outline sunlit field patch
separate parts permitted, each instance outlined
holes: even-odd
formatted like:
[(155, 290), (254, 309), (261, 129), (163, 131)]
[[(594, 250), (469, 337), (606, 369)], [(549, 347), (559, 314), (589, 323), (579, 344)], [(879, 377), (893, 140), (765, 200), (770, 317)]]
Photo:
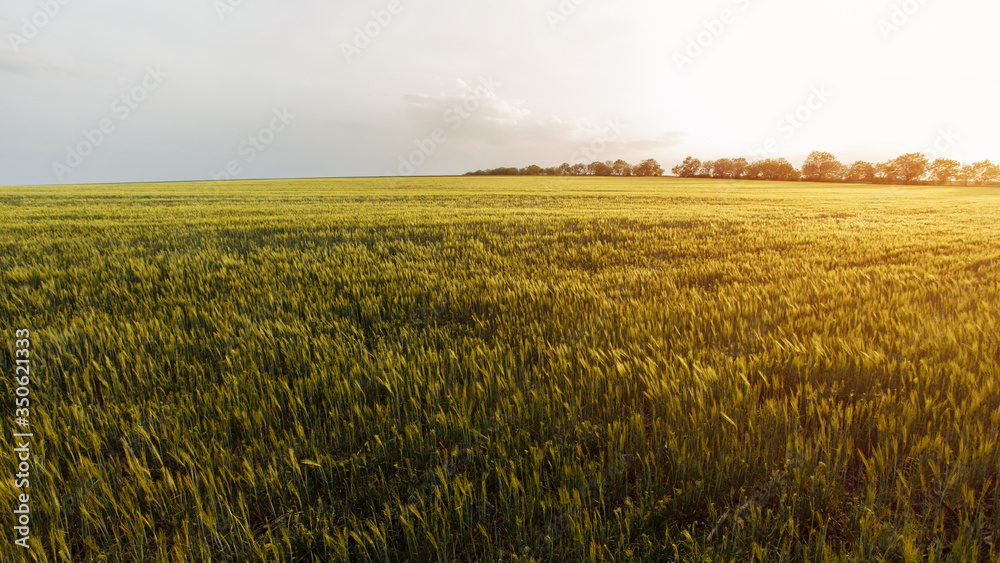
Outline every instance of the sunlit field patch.
[[(34, 331), (32, 542), (50, 561), (777, 561), (786, 560), (995, 561), (1000, 554), (1000, 441), (1000, 189), (647, 179), (513, 177), (270, 181), (63, 187), (0, 188), (0, 366), (14, 364), (14, 329)], [(15, 505), (14, 457), (0, 456), (0, 507)], [(4, 374), (3, 420), (14, 420), (13, 381)], [(15, 553), (9, 524), (0, 540), (0, 552)]]

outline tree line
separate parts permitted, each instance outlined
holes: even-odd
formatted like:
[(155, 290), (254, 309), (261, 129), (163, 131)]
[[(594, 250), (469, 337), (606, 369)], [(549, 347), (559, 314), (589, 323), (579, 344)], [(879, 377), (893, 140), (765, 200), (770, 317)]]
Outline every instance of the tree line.
[(937, 158), (932, 161), (923, 153), (910, 153), (879, 163), (857, 161), (849, 165), (842, 164), (831, 152), (812, 151), (799, 170), (783, 158), (749, 161), (744, 158), (726, 158), (704, 162), (690, 156), (672, 169), (674, 175), (687, 178), (747, 179), (770, 180), (888, 184), (925, 184), (1000, 185), (1000, 166), (987, 160), (965, 165), (953, 159)]
[[(923, 153), (910, 153), (879, 163), (860, 161), (845, 165), (829, 152), (812, 151), (799, 170), (784, 158), (769, 158), (751, 161), (745, 158), (726, 158), (704, 161), (690, 156), (671, 170), (674, 175), (685, 178), (701, 178), (860, 183), (881, 184), (1000, 185), (1000, 166), (987, 160), (965, 165), (953, 159), (937, 158), (932, 161)], [(534, 165), (521, 168), (506, 167), (468, 172), (465, 176), (661, 176), (665, 172), (655, 159), (647, 159), (635, 165), (620, 159), (589, 163), (564, 164), (546, 168)]]
[(564, 163), (556, 167), (543, 168), (537, 165), (531, 165), (523, 168), (505, 167), (466, 173), (465, 176), (485, 176), (489, 175), (510, 176), (537, 176), (541, 175), (558, 176), (663, 176), (664, 170), (655, 159), (646, 159), (635, 166), (621, 159), (614, 161), (608, 160), (603, 162), (597, 161), (590, 164), (579, 163), (575, 164)]

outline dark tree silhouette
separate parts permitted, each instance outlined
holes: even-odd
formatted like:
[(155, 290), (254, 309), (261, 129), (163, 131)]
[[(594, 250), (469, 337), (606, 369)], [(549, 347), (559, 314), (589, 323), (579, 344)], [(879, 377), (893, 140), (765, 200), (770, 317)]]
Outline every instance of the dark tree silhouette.
[(655, 159), (646, 159), (636, 166), (633, 170), (633, 174), (637, 176), (661, 176), (665, 172)]
[(621, 159), (619, 159), (614, 162), (613, 167), (613, 174), (619, 176), (632, 176), (632, 165)]
[(697, 175), (701, 167), (701, 160), (688, 156), (683, 162), (682, 164), (676, 166), (672, 169), (672, 173), (677, 176), (685, 178), (691, 178)]
[(893, 160), (892, 163), (895, 177), (907, 184), (911, 184), (920, 179), (926, 174), (929, 165), (928, 158), (924, 155), (920, 153), (907, 153)]
[(846, 175), (846, 181), (856, 183), (873, 183), (875, 180), (876, 169), (874, 164), (864, 161), (856, 161), (848, 168)]
[(954, 180), (958, 177), (961, 165), (956, 159), (937, 158), (931, 163), (930, 167), (931, 173), (937, 183), (942, 184), (947, 184)]
[(802, 167), (802, 175), (806, 180), (813, 181), (835, 181), (843, 179), (845, 171), (845, 167), (831, 153), (818, 151), (813, 151), (807, 158)]

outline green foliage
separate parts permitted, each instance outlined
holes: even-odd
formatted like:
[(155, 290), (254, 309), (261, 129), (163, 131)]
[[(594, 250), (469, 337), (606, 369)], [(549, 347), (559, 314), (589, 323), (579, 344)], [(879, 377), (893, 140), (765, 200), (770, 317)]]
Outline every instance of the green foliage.
[[(1000, 198), (990, 189), (823, 186), (640, 178), (553, 177), (279, 181), (0, 189), (0, 366), (13, 365), (13, 329), (32, 328), (36, 344), (32, 413), (36, 461), (31, 490), (37, 561), (996, 561), (1000, 450)], [(13, 506), (13, 456), (0, 456), (0, 506)], [(13, 420), (12, 379), (5, 371), (2, 415)], [(16, 553), (11, 533), (2, 534), (0, 553)], [(6, 431), (0, 448), (13, 449)]]

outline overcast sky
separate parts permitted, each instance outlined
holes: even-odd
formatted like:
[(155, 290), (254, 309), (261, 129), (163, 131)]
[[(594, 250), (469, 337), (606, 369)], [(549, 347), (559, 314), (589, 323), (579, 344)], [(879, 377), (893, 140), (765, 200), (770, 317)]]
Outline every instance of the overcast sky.
[(731, 0), (688, 2), (656, 0), (373, 0), (349, 2), (326, 0), (4, 0), (0, 15), (0, 185), (290, 177), (457, 174), (482, 168), (599, 160), (656, 158), (667, 170), (690, 154), (700, 158), (772, 156), (788, 158), (797, 167), (813, 149), (830, 151), (846, 163), (859, 159), (877, 161), (916, 151), (964, 161), (1000, 160), (1000, 33), (1000, 3), (995, 0)]

